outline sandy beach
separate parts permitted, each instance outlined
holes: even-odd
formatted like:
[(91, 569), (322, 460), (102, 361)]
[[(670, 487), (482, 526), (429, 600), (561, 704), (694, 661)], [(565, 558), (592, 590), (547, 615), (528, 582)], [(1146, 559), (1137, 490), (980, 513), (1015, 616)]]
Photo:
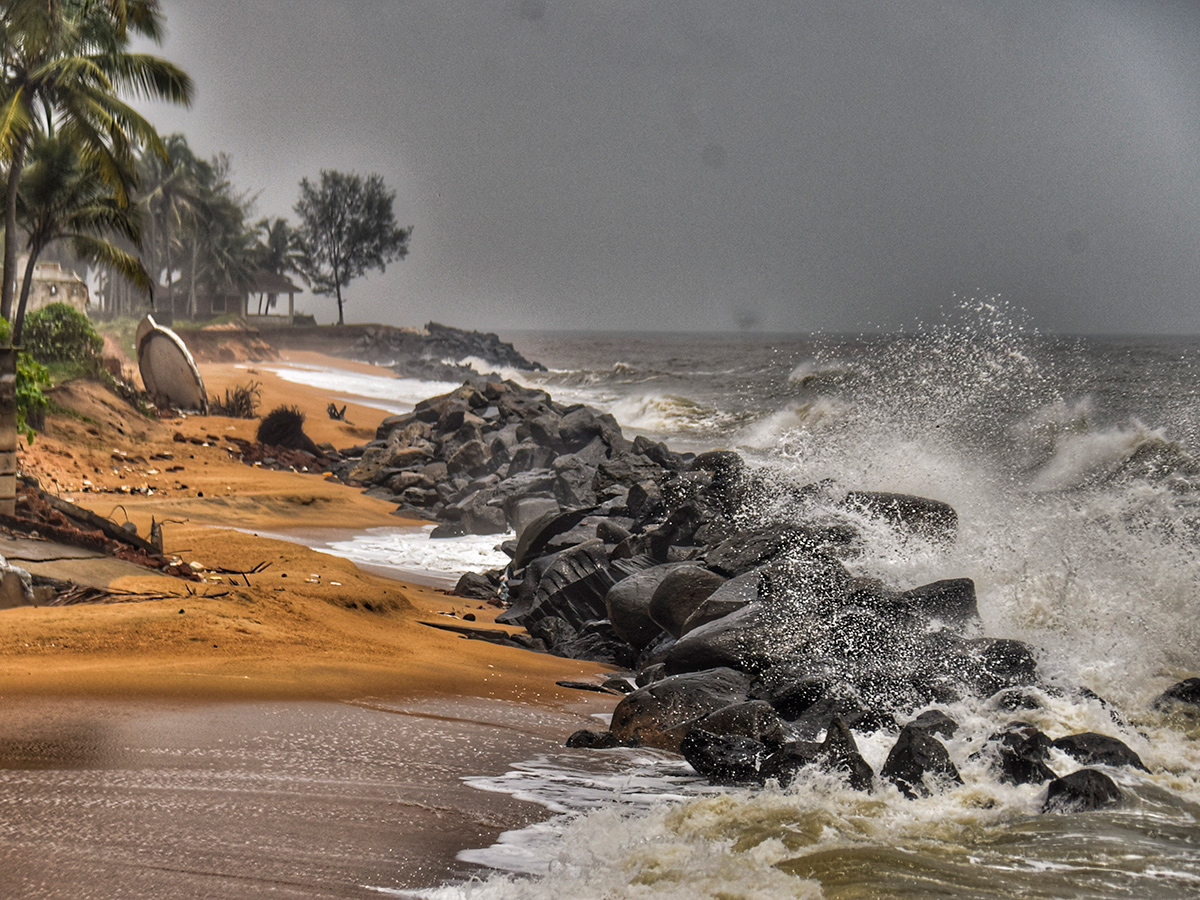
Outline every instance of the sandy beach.
[[(294, 542), (257, 534), (351, 534), (401, 524), (390, 505), (316, 474), (272, 471), (238, 462), (226, 437), (252, 438), (258, 420), (192, 416), (151, 421), (94, 385), (78, 383), (59, 389), (57, 400), (77, 413), (49, 417), (45, 432), (21, 451), (20, 466), (46, 489), (119, 521), (125, 515), (146, 535), (152, 518), (163, 524), (164, 550), (200, 567), (203, 582), (148, 574), (114, 578), (108, 586), (124, 602), (0, 610), (5, 639), (0, 646), (0, 810), (0, 868), (18, 874), (22, 897), (185, 896), (365, 897), (363, 886), (430, 886), (461, 870), (452, 857), (460, 847), (487, 845), (500, 831), (546, 814), (535, 807), (463, 787), (464, 775), (502, 772), (506, 764), (551, 749), (613, 705), (610, 698), (556, 687), (556, 679), (596, 680), (598, 666), (473, 641), (420, 623), (471, 614), (486, 628), (499, 609), (433, 588), (389, 579)], [(200, 363), (210, 397), (251, 381), (259, 383), (262, 413), (284, 403), (302, 409), (311, 438), (342, 448), (371, 440), (384, 411), (349, 403), (345, 423), (326, 416), (327, 394), (283, 380), (264, 367), (236, 360)], [(265, 804), (229, 803), (230, 785), (263, 778), (272, 753), (283, 754), (267, 785), (250, 785)], [(147, 814), (145, 796), (193, 796), (195, 772), (203, 771), (206, 786), (195, 806), (157, 805)], [(391, 373), (298, 350), (275, 361)], [(320, 790), (289, 772), (323, 765)], [(333, 822), (350, 816), (367, 839), (354, 840)], [(247, 853), (225, 852), (238, 832), (246, 835)], [(97, 815), (85, 797), (97, 790), (105, 813)], [(382, 743), (353, 736), (386, 734)]]

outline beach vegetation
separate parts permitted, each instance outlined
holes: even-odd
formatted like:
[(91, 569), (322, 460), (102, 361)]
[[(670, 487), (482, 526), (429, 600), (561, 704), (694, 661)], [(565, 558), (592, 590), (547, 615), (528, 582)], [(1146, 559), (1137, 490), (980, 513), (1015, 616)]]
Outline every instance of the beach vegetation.
[[(33, 443), (36, 428), (41, 427), (49, 403), (42, 389), (50, 387), (51, 377), (48, 368), (36, 360), (27, 349), (17, 352), (15, 388), (16, 424), (18, 433), (24, 436), (29, 444)], [(10, 326), (7, 320), (0, 319), (0, 343), (10, 344)]]
[(41, 363), (65, 363), (82, 364), (91, 369), (98, 368), (104, 342), (86, 315), (73, 307), (63, 303), (52, 303), (29, 314), (26, 321), (25, 340), (24, 347)]
[(155, 129), (127, 100), (147, 99), (189, 104), (192, 96), (192, 81), (179, 67), (152, 55), (129, 50), (134, 36), (161, 43), (164, 25), (159, 0), (55, 0), (10, 0), (0, 8), (0, 51), (3, 55), (3, 69), (0, 73), (0, 158), (5, 186), (3, 271), (0, 289), (0, 315), (12, 324), (11, 340), (20, 341), (24, 315), (23, 302), (14, 306), (17, 269), (19, 196), (24, 170), (37, 140), (54, 138), (72, 148), (88, 177), (103, 181), (117, 207), (129, 207), (136, 180), (135, 154), (143, 149), (165, 157), (165, 149)]
[(261, 398), (261, 384), (252, 381), (247, 384), (235, 386), (231, 389), (225, 390), (223, 399), (210, 400), (209, 408), (210, 414), (237, 418), (250, 419), (256, 417), (259, 403)]
[(316, 185), (305, 178), (300, 182), (300, 197), (294, 209), (298, 218), (298, 270), (314, 293), (336, 297), (339, 325), (344, 324), (344, 288), (354, 279), (372, 270), (384, 271), (387, 264), (406, 257), (412, 229), (397, 227), (393, 209), (395, 193), (386, 187), (381, 176), (374, 174), (364, 177), (351, 173), (323, 170)]

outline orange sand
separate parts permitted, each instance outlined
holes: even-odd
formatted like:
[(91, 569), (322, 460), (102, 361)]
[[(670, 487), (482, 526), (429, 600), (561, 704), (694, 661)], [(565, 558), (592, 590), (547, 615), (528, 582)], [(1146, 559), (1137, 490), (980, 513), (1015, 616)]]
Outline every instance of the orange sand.
[[(164, 523), (164, 551), (201, 564), (209, 573), (204, 584), (155, 575), (117, 580), (113, 589), (170, 596), (165, 600), (0, 611), (0, 696), (79, 694), (211, 699), (288, 698), (350, 699), (366, 696), (470, 695), (545, 704), (611, 708), (610, 698), (558, 689), (556, 679), (594, 680), (601, 667), (471, 640), (421, 625), (420, 620), (454, 622), (445, 615), (472, 611), (486, 627), (498, 609), (363, 572), (349, 562), (290, 543), (230, 529), (278, 533), (319, 529), (357, 530), (405, 524), (392, 514), (394, 506), (318, 475), (264, 470), (238, 463), (222, 440), (227, 434), (252, 440), (258, 421), (198, 416), (151, 421), (93, 384), (76, 383), (58, 390), (58, 402), (77, 411), (76, 417), (52, 416), (34, 444), (20, 452), (21, 471), (38, 476), (43, 486), (102, 514), (130, 518), (145, 536), (152, 516)], [(383, 412), (350, 404), (344, 423), (327, 418), (328, 398), (316, 390), (288, 383), (262, 368), (238, 368), (232, 363), (200, 364), (210, 397), (222, 395), (226, 388), (256, 380), (261, 386), (261, 414), (281, 404), (298, 406), (307, 416), (306, 431), (316, 442), (345, 447), (371, 440)], [(307, 352), (287, 352), (282, 360), (388, 372)], [(263, 563), (270, 566), (246, 577), (212, 572), (215, 568), (246, 572)]]

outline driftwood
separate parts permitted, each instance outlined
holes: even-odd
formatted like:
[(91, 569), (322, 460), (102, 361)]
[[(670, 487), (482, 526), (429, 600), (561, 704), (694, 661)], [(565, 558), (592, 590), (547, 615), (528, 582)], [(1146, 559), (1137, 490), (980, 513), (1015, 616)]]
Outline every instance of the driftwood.
[(42, 498), (50, 507), (75, 521), (100, 531), (110, 538), (129, 545), (155, 558), (163, 556), (161, 549), (108, 519), (93, 513), (73, 503), (66, 501), (42, 491)]

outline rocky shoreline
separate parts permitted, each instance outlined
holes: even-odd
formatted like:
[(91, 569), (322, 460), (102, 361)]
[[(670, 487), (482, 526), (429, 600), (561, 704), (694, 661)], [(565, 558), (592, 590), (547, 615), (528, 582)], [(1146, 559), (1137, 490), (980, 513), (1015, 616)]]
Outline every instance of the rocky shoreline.
[[(489, 637), (538, 651), (613, 664), (631, 675), (610, 679), (605, 689), (624, 692), (607, 732), (580, 732), (570, 739), (573, 747), (651, 746), (679, 753), (713, 783), (788, 783), (813, 766), (841, 773), (860, 790), (888, 781), (910, 798), (963, 781), (942, 742), (959, 727), (943, 710), (915, 711), (965, 700), (1012, 712), (1011, 721), (977, 750), (1000, 780), (1015, 784), (1046, 784), (1045, 811), (1093, 809), (1119, 801), (1123, 792), (1097, 765), (1146, 768), (1136, 753), (1114, 736), (1084, 732), (1053, 740), (1019, 716), (1060, 690), (1040, 678), (1035, 651), (1022, 642), (985, 635), (970, 578), (953, 577), (905, 591), (851, 575), (845, 564), (861, 550), (863, 517), (928, 541), (954, 541), (958, 515), (943, 502), (921, 497), (849, 489), (831, 483), (793, 484), (754, 469), (736, 452), (679, 453), (641, 436), (628, 440), (613, 417), (587, 406), (558, 404), (544, 391), (477, 377), (448, 394), (421, 401), (411, 413), (383, 420), (372, 443), (345, 451), (331, 469), (339, 478), (397, 503), (397, 513), (437, 521), (434, 536), (516, 533), (502, 545), (512, 561), (504, 570), (462, 576), (456, 593), (509, 605), (497, 621), (524, 627), (528, 635)], [(854, 735), (882, 729), (899, 734), (884, 766), (876, 773), (859, 754)], [(1158, 701), (1195, 707), (1200, 689), (1184, 681)], [(1051, 767), (1052, 751), (1060, 751), (1085, 767), (1060, 777)]]

